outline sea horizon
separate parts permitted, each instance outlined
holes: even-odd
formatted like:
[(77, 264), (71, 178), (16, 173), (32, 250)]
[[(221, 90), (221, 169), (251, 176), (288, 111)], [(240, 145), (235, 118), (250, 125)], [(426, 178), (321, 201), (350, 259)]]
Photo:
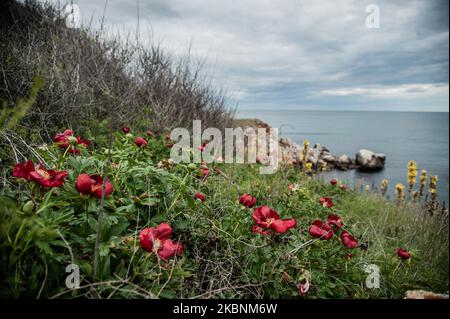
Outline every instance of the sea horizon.
[(265, 111), (276, 111), (283, 112), (290, 111), (313, 112), (379, 112), (400, 113), (450, 113), (450, 111), (437, 111), (429, 110), (425, 111), (413, 110), (348, 110), (316, 109), (280, 109), (276, 110), (268, 108), (267, 109), (263, 108), (257, 108), (253, 109), (240, 109), (234, 114), (239, 114), (242, 110), (242, 112)]

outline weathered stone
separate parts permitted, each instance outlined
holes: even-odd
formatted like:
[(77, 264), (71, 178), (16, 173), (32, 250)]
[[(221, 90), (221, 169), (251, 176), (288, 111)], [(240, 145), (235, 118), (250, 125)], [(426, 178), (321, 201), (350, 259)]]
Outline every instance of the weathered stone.
[(320, 154), (322, 154), (326, 152), (327, 153), (331, 152), (325, 147), (318, 143), (317, 142), (314, 146), (314, 150), (315, 149), (319, 150)]
[(348, 155), (344, 154), (343, 154), (338, 159), (336, 163), (336, 167), (341, 170), (347, 170), (353, 167), (353, 161)]
[(312, 163), (314, 167), (316, 167), (320, 157), (320, 153), (319, 149), (313, 148), (311, 149), (309, 149), (307, 155), (307, 161)]
[(332, 164), (334, 165), (336, 161), (337, 160), (335, 156), (328, 152), (322, 154), (321, 159), (322, 160), (328, 163), (328, 164)]
[(358, 169), (371, 171), (380, 170), (384, 168), (384, 165), (386, 157), (384, 154), (378, 153), (365, 149), (360, 149), (356, 155), (356, 157), (355, 161), (358, 168)]

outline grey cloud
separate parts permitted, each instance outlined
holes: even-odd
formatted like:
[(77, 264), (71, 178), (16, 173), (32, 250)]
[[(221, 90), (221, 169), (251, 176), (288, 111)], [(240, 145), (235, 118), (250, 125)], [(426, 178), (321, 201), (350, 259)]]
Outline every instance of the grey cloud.
[[(242, 107), (328, 107), (346, 105), (351, 108), (361, 108), (382, 103), (403, 109), (415, 109), (426, 104), (429, 110), (448, 110), (448, 97), (444, 97), (441, 89), (433, 91), (435, 95), (429, 96), (430, 91), (422, 96), (416, 84), (423, 84), (441, 87), (446, 85), (448, 94), (448, 0), (363, 0), (339, 0), (335, 1), (289, 0), (274, 1), (266, 0), (189, 0), (140, 0), (140, 22), (143, 28), (147, 25), (173, 54), (182, 54), (190, 45), (192, 54), (208, 58), (210, 69), (214, 71), (216, 85), (226, 86)], [(105, 20), (114, 28), (127, 28), (133, 30), (136, 25), (136, 0), (109, 0)], [(341, 88), (370, 88), (374, 86), (390, 86), (394, 88), (411, 84), (411, 90), (406, 90), (387, 101), (376, 96), (331, 96), (319, 92)], [(365, 6), (373, 2), (379, 6), (381, 16), (379, 29), (368, 29), (365, 25)], [(104, 1), (78, 0), (80, 8), (85, 16), (94, 13), (97, 18), (103, 11)], [(408, 94), (415, 94), (415, 100), (410, 99)]]

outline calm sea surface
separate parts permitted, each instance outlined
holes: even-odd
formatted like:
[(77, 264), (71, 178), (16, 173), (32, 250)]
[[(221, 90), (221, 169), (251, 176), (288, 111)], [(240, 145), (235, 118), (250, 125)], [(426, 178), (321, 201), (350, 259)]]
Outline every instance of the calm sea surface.
[(387, 178), (390, 182), (389, 189), (392, 196), (395, 183), (401, 182), (406, 185), (407, 166), (409, 159), (418, 162), (419, 170), (425, 169), (431, 174), (438, 175), (438, 183), (439, 199), (448, 202), (449, 196), (449, 113), (393, 112), (323, 111), (308, 111), (286, 110), (279, 111), (263, 110), (242, 110), (237, 113), (237, 118), (258, 118), (279, 129), (280, 135), (291, 139), (300, 144), (307, 138), (312, 144), (319, 143), (325, 146), (335, 155), (347, 154), (353, 158), (359, 149), (364, 148), (383, 153), (387, 156), (385, 169), (376, 173), (362, 173), (354, 170), (346, 172), (335, 171), (328, 173), (329, 178), (336, 177), (345, 180), (352, 185), (357, 182), (370, 185), (374, 183), (378, 186), (383, 178)]

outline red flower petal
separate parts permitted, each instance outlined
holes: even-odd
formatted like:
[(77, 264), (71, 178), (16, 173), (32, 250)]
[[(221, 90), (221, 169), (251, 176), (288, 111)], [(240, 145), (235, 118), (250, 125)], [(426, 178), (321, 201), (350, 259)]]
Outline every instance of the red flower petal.
[(275, 220), (271, 223), (270, 223), (269, 227), (273, 230), (278, 233), (285, 233), (288, 229), (288, 228), (284, 221), (279, 219), (277, 220)]
[(68, 137), (73, 135), (73, 131), (69, 129), (66, 129), (63, 133), (64, 136)]
[(266, 230), (260, 226), (259, 226), (256, 224), (255, 223), (252, 227), (251, 231), (254, 233), (258, 233), (262, 235), (267, 235), (271, 232), (268, 230)]
[(68, 176), (68, 174), (66, 171), (62, 171), (46, 170), (41, 163), (39, 164), (37, 169), (29, 174), (30, 179), (37, 183), (41, 186), (49, 188), (52, 187), (57, 187), (61, 186), (64, 182), (64, 178)]
[(334, 214), (330, 214), (327, 219), (328, 224), (333, 225), (331, 226), (336, 226), (338, 228), (342, 228), (344, 225), (340, 216)]
[(164, 241), (163, 240), (161, 248), (158, 251), (158, 255), (161, 259), (166, 260), (173, 256), (179, 254), (177, 255), (181, 254), (182, 250), (182, 244), (178, 242), (174, 242), (170, 239), (168, 239)]
[(149, 252), (152, 252), (153, 248), (153, 241), (155, 229), (156, 228), (152, 227), (150, 228), (146, 228), (141, 231), (139, 236), (141, 247), (145, 250)]
[(300, 284), (299, 290), (298, 290), (300, 295), (303, 296), (309, 291), (310, 285), (309, 281), (306, 278), (303, 283)]
[[(91, 194), (96, 197), (99, 198), (101, 198), (102, 197), (103, 181), (100, 176), (100, 181), (97, 181), (92, 187), (92, 189)], [(104, 196), (105, 198), (109, 196), (113, 191), (113, 187), (108, 178), (105, 178), (104, 186), (105, 188), (105, 194)], [(93, 178), (93, 176), (90, 177)]]
[(252, 216), (255, 222), (260, 226), (267, 228), (269, 228), (271, 222), (280, 219), (279, 215), (276, 211), (271, 209), (267, 206), (261, 206), (254, 209), (253, 214)]
[(332, 198), (327, 197), (323, 197), (319, 199), (320, 204), (325, 207), (329, 208), (334, 206), (334, 204), (332, 200), (330, 199)]
[(165, 240), (170, 237), (173, 231), (171, 227), (171, 226), (166, 223), (161, 223), (156, 227), (156, 231), (155, 235), (157, 239), (164, 240)]
[(348, 248), (355, 248), (358, 246), (358, 242), (356, 239), (356, 238), (346, 231), (343, 231), (341, 234), (340, 239), (344, 246)]
[(144, 138), (140, 137), (136, 137), (135, 141), (133, 142), (139, 147), (145, 147), (148, 143)]
[(195, 198), (201, 200), (203, 203), (206, 199), (206, 198), (204, 194), (200, 193), (196, 193), (194, 196)]
[(78, 145), (88, 148), (87, 147), (92, 143), (88, 140), (86, 140), (79, 137), (77, 137), (77, 141)]
[(284, 219), (283, 221), (288, 229), (295, 228), (297, 223), (295, 219)]
[(333, 235), (333, 229), (326, 223), (320, 220), (315, 220), (310, 227), (309, 231), (311, 236), (317, 238), (319, 238), (323, 240), (329, 240)]
[(95, 181), (87, 174), (80, 174), (77, 178), (75, 183), (75, 187), (77, 191), (83, 194), (91, 194), (92, 185), (96, 184), (95, 183)]
[(24, 163), (26, 164), (18, 163), (16, 164), (13, 169), (13, 177), (18, 178), (23, 178), (28, 181), (32, 180), (31, 179), (29, 174), (35, 170), (34, 164), (32, 161), (28, 160)]
[(240, 201), (241, 204), (249, 208), (252, 208), (256, 203), (256, 198), (246, 193), (245, 194), (241, 196), (239, 201)]
[(405, 260), (406, 260), (410, 259), (412, 255), (411, 253), (407, 252), (408, 251), (402, 248), (398, 248), (397, 251), (397, 255), (401, 258)]

